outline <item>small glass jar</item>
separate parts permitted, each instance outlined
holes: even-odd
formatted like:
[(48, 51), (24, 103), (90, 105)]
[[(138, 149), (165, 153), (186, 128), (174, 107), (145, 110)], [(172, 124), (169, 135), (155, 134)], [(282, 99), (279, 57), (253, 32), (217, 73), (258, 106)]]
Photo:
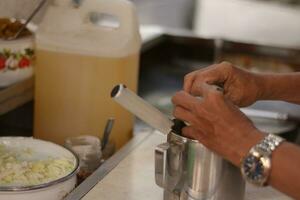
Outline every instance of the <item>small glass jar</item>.
[(83, 181), (86, 178), (91, 174), (100, 166), (101, 162), (102, 153), (101, 150), (101, 143), (100, 139), (94, 136), (87, 135), (83, 135), (83, 136), (68, 138), (65, 141), (65, 146), (69, 149), (76, 153), (79, 158), (80, 162), (80, 170), (78, 174), (79, 182)]

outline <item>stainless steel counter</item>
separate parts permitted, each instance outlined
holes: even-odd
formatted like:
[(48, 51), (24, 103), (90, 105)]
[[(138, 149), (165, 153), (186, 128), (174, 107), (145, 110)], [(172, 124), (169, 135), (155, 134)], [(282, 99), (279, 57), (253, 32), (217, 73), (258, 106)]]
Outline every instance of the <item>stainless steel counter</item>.
[[(154, 175), (154, 150), (155, 146), (165, 141), (166, 137), (157, 132), (148, 131), (137, 134), (130, 142), (103, 165), (93, 174), (70, 194), (67, 196), (66, 200), (75, 200), (79, 199), (88, 200), (153, 200), (163, 200), (163, 190), (155, 184)], [(248, 184), (246, 190), (245, 200), (289, 200), (290, 198), (270, 187), (264, 188), (256, 188)]]

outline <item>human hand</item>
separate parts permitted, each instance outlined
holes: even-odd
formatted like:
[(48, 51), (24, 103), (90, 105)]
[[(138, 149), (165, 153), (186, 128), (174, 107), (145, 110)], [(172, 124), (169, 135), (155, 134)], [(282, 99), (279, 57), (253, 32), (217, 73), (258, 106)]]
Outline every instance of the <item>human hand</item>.
[(184, 81), (184, 91), (185, 91), (195, 96), (202, 96), (202, 90), (200, 86), (204, 83), (207, 83), (213, 85), (221, 85), (224, 90), (224, 95), (236, 105), (239, 106), (246, 106), (250, 105), (259, 99), (262, 94), (262, 84), (261, 75), (249, 72), (241, 69), (234, 66), (230, 63), (226, 62), (221, 62), (223, 63), (213, 65), (190, 73), (185, 76)]
[(230, 161), (234, 164), (238, 166), (241, 160), (248, 152), (250, 148), (260, 140), (264, 136), (254, 126), (252, 122), (229, 100), (223, 95), (223, 92), (208, 84), (201, 84), (201, 93), (204, 95), (202, 99), (195, 97), (184, 91), (177, 92), (173, 97), (172, 101), (175, 106), (173, 114), (175, 117), (189, 123), (189, 125), (182, 130), (184, 136), (197, 140), (208, 148)]

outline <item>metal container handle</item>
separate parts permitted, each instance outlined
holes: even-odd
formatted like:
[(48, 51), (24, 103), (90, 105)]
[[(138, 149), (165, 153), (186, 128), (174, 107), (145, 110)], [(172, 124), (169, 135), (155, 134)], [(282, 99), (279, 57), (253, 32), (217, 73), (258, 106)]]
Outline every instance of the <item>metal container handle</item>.
[(169, 143), (163, 143), (159, 145), (158, 145), (155, 150), (155, 180), (157, 185), (163, 188), (165, 187), (166, 183), (166, 167), (167, 151), (169, 148)]

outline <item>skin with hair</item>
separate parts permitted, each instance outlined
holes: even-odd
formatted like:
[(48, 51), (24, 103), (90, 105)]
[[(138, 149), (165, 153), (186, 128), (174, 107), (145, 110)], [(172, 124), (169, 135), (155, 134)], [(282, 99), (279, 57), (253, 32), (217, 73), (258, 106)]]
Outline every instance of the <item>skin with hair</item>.
[[(183, 90), (178, 92), (173, 96), (172, 100), (174, 107), (173, 115), (177, 118), (186, 121), (189, 125), (182, 130), (184, 135), (190, 138), (197, 139), (204, 145), (213, 151), (217, 153), (235, 165), (240, 167), (241, 161), (248, 153), (250, 149), (264, 138), (266, 134), (256, 129), (252, 122), (238, 108), (252, 104), (258, 100), (282, 100), (294, 103), (300, 104), (300, 94), (298, 91), (300, 87), (300, 73), (280, 74), (258, 74), (249, 72), (236, 67), (231, 64), (226, 62), (222, 62), (190, 73), (185, 76)], [(272, 167), (270, 176), (268, 182), (270, 185), (293, 198), (300, 199), (300, 147), (288, 142), (282, 142), (272, 154)], [(216, 85), (224, 87), (222, 92)]]

